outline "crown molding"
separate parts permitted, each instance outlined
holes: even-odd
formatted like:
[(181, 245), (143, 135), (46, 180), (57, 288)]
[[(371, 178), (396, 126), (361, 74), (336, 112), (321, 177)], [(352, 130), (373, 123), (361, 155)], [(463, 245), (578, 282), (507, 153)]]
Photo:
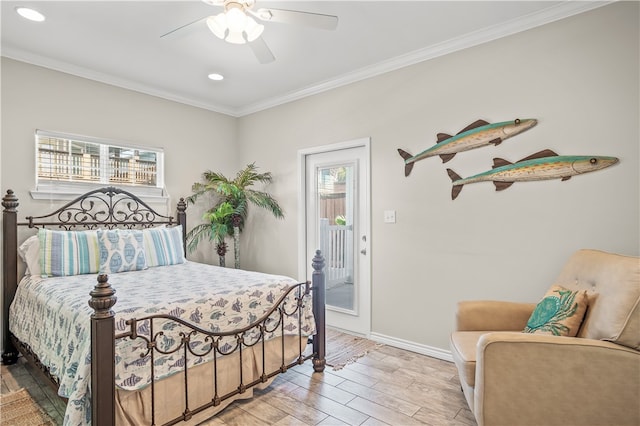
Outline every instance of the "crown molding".
[(122, 79), (103, 73), (7, 46), (3, 47), (1, 55), (9, 58), (107, 84), (176, 102), (235, 117), (241, 117), (353, 83), (471, 47), (531, 29), (598, 8), (614, 2), (608, 1), (566, 1), (538, 12), (477, 31), (388, 60), (337, 77), (290, 93), (238, 108), (202, 102), (138, 82)]
[(139, 82), (123, 79), (104, 73), (47, 57), (39, 55), (20, 49), (16, 49), (11, 46), (3, 46), (1, 56), (64, 73), (110, 85), (152, 96), (232, 116), (237, 117), (237, 111), (231, 108), (225, 106), (209, 103), (205, 103), (189, 98), (183, 97), (171, 92), (162, 90)]
[(333, 79), (285, 95), (249, 105), (236, 111), (238, 116), (247, 115), (353, 83), (425, 61), (521, 32), (566, 18), (604, 6), (618, 0), (611, 1), (567, 1), (541, 11), (474, 32), (422, 49), (345, 74)]

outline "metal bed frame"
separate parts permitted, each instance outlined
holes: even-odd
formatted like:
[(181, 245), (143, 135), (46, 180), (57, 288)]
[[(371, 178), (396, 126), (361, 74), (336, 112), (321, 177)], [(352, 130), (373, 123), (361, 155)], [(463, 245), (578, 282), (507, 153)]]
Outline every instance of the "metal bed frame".
[[(132, 318), (125, 322), (130, 327), (124, 333), (116, 335), (113, 307), (117, 299), (106, 275), (98, 275), (96, 285), (89, 295), (88, 303), (94, 311), (91, 317), (91, 354), (92, 424), (101, 426), (115, 425), (115, 342), (119, 339), (143, 339), (146, 350), (141, 356), (154, 356), (160, 352), (155, 340), (161, 333), (153, 333), (154, 321), (175, 321), (184, 331), (180, 332), (181, 342), (172, 352), (182, 350), (186, 361), (186, 356), (200, 356), (213, 353), (213, 378), (214, 398), (206, 404), (191, 408), (189, 402), (187, 362), (183, 371), (185, 387), (185, 411), (166, 423), (168, 425), (190, 420), (192, 416), (262, 383), (294, 366), (311, 359), (315, 373), (325, 369), (325, 290), (324, 259), (318, 249), (312, 262), (313, 272), (311, 281), (292, 286), (263, 316), (244, 328), (219, 333), (211, 332), (170, 315), (153, 315), (142, 318)], [(56, 228), (69, 231), (81, 229), (113, 228), (138, 229), (161, 225), (172, 226), (181, 224), (186, 236), (186, 203), (182, 197), (177, 205), (177, 219), (160, 214), (130, 192), (114, 187), (106, 187), (87, 192), (48, 215), (26, 217), (26, 222), (17, 222), (18, 199), (10, 189), (2, 199), (3, 215), (3, 344), (2, 363), (7, 364), (15, 363), (20, 352), (49, 378), (55, 388), (58, 383), (28, 346), (17, 340), (9, 331), (9, 307), (15, 296), (18, 283), (18, 228)], [(301, 311), (306, 295), (313, 294), (312, 305), (316, 323), (316, 333), (312, 339), (312, 354), (306, 354), (301, 347), (297, 358), (292, 362), (286, 362), (284, 354), (284, 338), (282, 345), (282, 357), (279, 367), (271, 371), (265, 369), (265, 335), (284, 325), (284, 316), (296, 316), (301, 321)], [(259, 379), (245, 383), (241, 361), (238, 374), (239, 386), (231, 392), (220, 395), (217, 388), (217, 358), (237, 353), (242, 362), (243, 350), (258, 344), (262, 345), (262, 370)], [(206, 351), (195, 352), (189, 343), (196, 334), (200, 334), (208, 343)], [(147, 322), (151, 328), (150, 338), (139, 336), (137, 330), (141, 322)], [(286, 299), (291, 292), (295, 295), (296, 306), (287, 306)], [(230, 339), (236, 343), (230, 348), (220, 343)], [(154, 376), (152, 370), (152, 406), (154, 403)], [(298, 326), (298, 337), (302, 340), (302, 329)], [(182, 241), (186, 254), (186, 240)]]

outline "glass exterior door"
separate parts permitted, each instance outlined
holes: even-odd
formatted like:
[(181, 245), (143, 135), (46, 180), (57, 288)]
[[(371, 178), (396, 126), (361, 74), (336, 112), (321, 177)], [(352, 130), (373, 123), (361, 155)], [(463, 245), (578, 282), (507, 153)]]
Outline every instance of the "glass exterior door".
[(317, 196), (316, 202), (318, 223), (319, 246), (325, 258), (326, 300), (328, 306), (351, 312), (356, 310), (354, 275), (354, 198), (354, 172), (357, 164), (351, 163), (340, 165), (321, 166), (316, 168)]
[(303, 156), (305, 210), (304, 211), (307, 278), (311, 276), (310, 266), (312, 256), (316, 249), (320, 249), (325, 259), (326, 295), (326, 321), (327, 325), (350, 332), (367, 336), (370, 332), (370, 262), (368, 251), (370, 242), (368, 238), (370, 217), (368, 191), (369, 186), (368, 159), (368, 139), (360, 146), (310, 153)]

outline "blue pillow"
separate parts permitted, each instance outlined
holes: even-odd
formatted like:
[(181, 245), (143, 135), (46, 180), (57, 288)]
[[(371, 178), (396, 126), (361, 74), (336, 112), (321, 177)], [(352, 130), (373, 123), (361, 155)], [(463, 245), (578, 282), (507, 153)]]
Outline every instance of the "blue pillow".
[(98, 239), (100, 247), (100, 265), (99, 272), (105, 274), (141, 270), (147, 269), (146, 259), (143, 242), (143, 235), (141, 230), (117, 230), (98, 230)]
[(38, 232), (38, 236), (40, 251), (40, 269), (42, 277), (53, 276), (66, 276), (84, 274), (97, 273), (100, 265), (98, 236), (96, 230), (80, 231), (56, 231), (41, 228)]
[(144, 245), (146, 256), (147, 266), (150, 267), (180, 264), (186, 262), (183, 243), (182, 225), (172, 227), (149, 228), (142, 231), (144, 236)]

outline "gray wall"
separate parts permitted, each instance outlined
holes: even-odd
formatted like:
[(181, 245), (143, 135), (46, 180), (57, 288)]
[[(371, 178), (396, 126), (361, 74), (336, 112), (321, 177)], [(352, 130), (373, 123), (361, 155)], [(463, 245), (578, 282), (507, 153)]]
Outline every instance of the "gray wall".
[[(20, 210), (26, 212), (47, 211), (50, 204), (60, 204), (55, 202), (32, 200), (28, 192), (35, 188), (35, 150), (34, 131), (38, 129), (103, 138), (137, 145), (164, 148), (165, 158), (165, 183), (170, 198), (167, 203), (170, 214), (174, 214), (178, 198), (191, 195), (191, 185), (201, 179), (201, 172), (210, 169), (235, 174), (238, 153), (235, 145), (237, 120), (232, 117), (177, 103), (8, 59), (2, 58), (2, 159), (0, 175), (3, 195), (10, 188), (14, 190), (20, 201)], [(203, 244), (202, 249), (193, 255), (200, 260), (217, 261), (217, 256), (208, 256), (203, 252), (214, 247)], [(192, 225), (201, 220), (199, 206), (190, 211), (188, 218)]]
[[(545, 26), (239, 119), (240, 162), (259, 160), (260, 167), (276, 172), (276, 183), (269, 189), (282, 201), (289, 219), (281, 223), (262, 215), (253, 216), (261, 226), (248, 227), (243, 249), (245, 267), (296, 274), (297, 245), (297, 149), (371, 136), (372, 154), (372, 325), (374, 337), (414, 343), (417, 350), (433, 347), (448, 350), (448, 334), (453, 327), (455, 303), (462, 299), (538, 300), (552, 283), (569, 254), (580, 248), (593, 248), (633, 255), (639, 253), (639, 64), (638, 3), (618, 3)], [(496, 192), (491, 182), (466, 185), (456, 201), (450, 199), (451, 182), (445, 170), (449, 167), (465, 177), (491, 168), (493, 156), (515, 161), (547, 147), (562, 155), (607, 155), (619, 157), (622, 162), (611, 168), (561, 181), (517, 183), (503, 192)], [(403, 162), (395, 150), (401, 147), (415, 154), (435, 143), (438, 131), (454, 134), (480, 117), (490, 122), (519, 118), (538, 118), (538, 126), (499, 145), (462, 153), (444, 166), (438, 157), (419, 161), (408, 179), (403, 175)], [(383, 210), (397, 210), (397, 224), (383, 224)]]
[[(34, 188), (34, 130), (38, 128), (165, 147), (167, 185), (173, 206), (178, 197), (186, 195), (203, 170), (212, 169), (231, 175), (245, 164), (256, 161), (261, 170), (274, 172), (274, 183), (267, 189), (281, 202), (288, 217), (280, 222), (255, 209), (243, 237), (242, 267), (297, 276), (298, 212), (297, 150), (364, 137), (372, 139), (372, 324), (374, 337), (410, 344), (417, 350), (433, 348), (447, 350), (456, 300), (475, 298), (536, 301), (552, 283), (565, 259), (576, 249), (587, 247), (633, 255), (639, 255), (639, 155), (639, 3), (620, 2), (545, 26), (238, 119), (2, 58), (2, 126), (0, 187), (15, 189), (25, 213), (50, 205), (30, 200), (28, 191)], [(489, 169), (494, 156), (514, 161), (546, 147), (567, 155), (608, 155), (620, 157), (620, 165), (566, 181), (523, 182), (497, 194), (490, 183), (467, 185), (457, 200), (451, 201), (447, 166), (464, 176)], [(474, 120), (501, 121), (517, 118), (538, 118), (539, 126), (498, 146), (462, 153), (444, 166), (436, 157), (418, 162), (409, 178), (404, 178), (402, 161), (395, 151), (400, 147), (416, 153), (434, 144), (437, 132), (456, 133)], [(216, 264), (216, 253), (200, 251), (189, 258)], [(389, 208), (397, 211), (397, 224), (384, 224), (381, 214)], [(192, 225), (200, 220), (200, 212), (192, 208), (189, 219)]]
[[(232, 117), (196, 108), (12, 60), (3, 57), (1, 65), (1, 105), (0, 186), (3, 197), (7, 189), (13, 189), (19, 200), (19, 217), (52, 211), (66, 201), (33, 200), (28, 192), (35, 188), (35, 148), (34, 131), (40, 129), (110, 139), (139, 145), (164, 148), (166, 188), (170, 197), (165, 206), (160, 205), (155, 208), (174, 214), (176, 204), (180, 197), (191, 195), (191, 184), (200, 180), (202, 171), (209, 169), (235, 174), (237, 159), (237, 150), (235, 145), (237, 120)], [(210, 263), (217, 263), (213, 246), (205, 243), (189, 258)], [(198, 223), (202, 215), (201, 205), (188, 209), (188, 223)]]

